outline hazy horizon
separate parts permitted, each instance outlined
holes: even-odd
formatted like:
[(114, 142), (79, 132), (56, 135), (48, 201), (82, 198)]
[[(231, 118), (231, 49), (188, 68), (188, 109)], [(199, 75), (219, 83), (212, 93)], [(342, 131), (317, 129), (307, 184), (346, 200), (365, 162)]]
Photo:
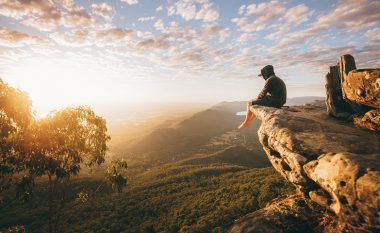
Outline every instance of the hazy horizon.
[[(221, 100), (216, 102), (162, 102), (164, 101), (156, 102), (131, 102), (87, 103), (70, 104), (66, 105), (56, 106), (53, 105), (49, 106), (33, 106), (34, 113), (38, 118), (43, 117), (53, 111), (68, 107), (86, 106), (92, 108), (95, 112), (103, 117), (108, 121), (112, 121), (113, 124), (119, 121), (131, 120), (135, 120), (148, 112), (152, 115), (162, 114), (162, 112), (169, 109), (173, 112), (188, 113), (206, 109), (213, 106), (223, 102), (244, 102), (248, 100)], [(288, 100), (300, 98), (326, 98), (323, 96), (296, 96), (298, 97), (288, 98)], [(242, 109), (243, 111), (246, 105), (242, 105)]]

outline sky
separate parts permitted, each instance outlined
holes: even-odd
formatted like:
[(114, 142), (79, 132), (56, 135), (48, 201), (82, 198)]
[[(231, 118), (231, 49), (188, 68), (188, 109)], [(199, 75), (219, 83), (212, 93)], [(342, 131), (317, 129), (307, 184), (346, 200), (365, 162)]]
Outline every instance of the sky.
[(167, 102), (215, 102), (254, 99), (264, 84), (264, 80), (256, 76), (265, 65), (272, 64), (277, 75), (287, 83), (288, 97), (307, 96), (324, 96), (324, 78), (330, 66), (336, 64), (340, 56), (348, 53), (354, 56), (359, 68), (380, 67), (380, 1), (360, 0), (329, 1), (325, 0), (298, 1), (294, 0), (253, 1), (243, 0), (114, 0), (110, 1), (70, 0), (0, 0), (0, 77), (11, 85), (27, 92), (37, 109), (44, 107), (56, 108), (68, 105), (84, 105), (138, 102), (150, 103)]

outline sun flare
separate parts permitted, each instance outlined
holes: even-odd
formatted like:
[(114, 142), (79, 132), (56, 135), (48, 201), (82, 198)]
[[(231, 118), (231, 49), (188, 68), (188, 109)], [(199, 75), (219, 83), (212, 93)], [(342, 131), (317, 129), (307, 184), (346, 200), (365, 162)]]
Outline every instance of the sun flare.
[(33, 59), (21, 63), (19, 67), (11, 70), (7, 73), (7, 82), (28, 93), (29, 96), (33, 102), (33, 105), (37, 112), (50, 110), (72, 105), (90, 105), (93, 103), (105, 102), (120, 99), (128, 100), (136, 97), (141, 90), (138, 85), (125, 82), (115, 86), (112, 77), (103, 70), (95, 65), (91, 65), (91, 62), (81, 64), (67, 59)]

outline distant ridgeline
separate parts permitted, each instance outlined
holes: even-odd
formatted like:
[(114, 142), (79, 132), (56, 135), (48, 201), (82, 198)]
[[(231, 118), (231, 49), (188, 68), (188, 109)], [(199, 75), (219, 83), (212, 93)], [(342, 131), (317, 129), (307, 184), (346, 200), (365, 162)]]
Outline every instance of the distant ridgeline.
[(245, 232), (352, 232), (380, 232), (380, 134), (380, 69), (356, 69), (354, 58), (350, 55), (345, 55), (340, 58), (338, 65), (330, 67), (330, 71), (326, 76), (326, 103), (321, 101), (301, 106), (293, 106), (287, 109), (278, 109), (256, 105), (253, 112), (263, 122), (258, 132), (260, 141), (273, 167), (297, 188), (297, 194), (289, 197), (281, 198), (273, 201), (264, 208), (240, 218), (230, 229), (230, 233)]

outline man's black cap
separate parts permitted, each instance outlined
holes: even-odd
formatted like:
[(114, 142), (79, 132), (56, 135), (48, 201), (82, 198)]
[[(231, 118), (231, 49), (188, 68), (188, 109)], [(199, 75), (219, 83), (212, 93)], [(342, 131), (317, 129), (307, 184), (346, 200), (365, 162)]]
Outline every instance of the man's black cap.
[(269, 77), (270, 75), (274, 75), (275, 73), (274, 74), (274, 69), (272, 65), (268, 65), (264, 67), (261, 70), (261, 74), (257, 75), (260, 76), (264, 76)]

